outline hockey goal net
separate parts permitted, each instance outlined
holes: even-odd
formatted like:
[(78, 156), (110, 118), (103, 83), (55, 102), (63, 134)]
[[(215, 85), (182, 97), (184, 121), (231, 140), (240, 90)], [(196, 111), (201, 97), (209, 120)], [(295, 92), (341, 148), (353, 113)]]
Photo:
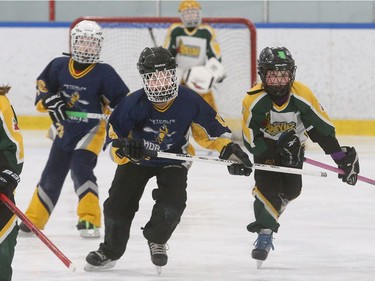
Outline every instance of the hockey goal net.
[[(226, 76), (223, 82), (217, 85), (214, 89), (214, 95), (218, 110), (222, 117), (227, 121), (233, 132), (234, 138), (241, 138), (241, 104), (245, 94), (249, 90), (256, 80), (256, 28), (250, 20), (242, 18), (204, 18), (203, 22), (210, 24), (216, 31), (217, 39), (220, 45), (222, 53), (222, 62), (225, 68)], [(172, 23), (179, 22), (180, 18), (154, 17), (146, 17), (148, 18), (135, 17), (131, 18), (127, 17), (114, 18), (106, 17), (82, 17), (77, 19), (71, 24), (71, 28), (75, 26), (78, 22), (85, 19), (96, 21), (103, 29), (105, 41), (104, 42), (101, 57), (102, 61), (108, 63), (113, 66), (131, 90), (132, 91), (142, 88), (141, 79), (136, 66), (141, 51), (146, 47), (164, 45), (164, 42), (168, 28)]]

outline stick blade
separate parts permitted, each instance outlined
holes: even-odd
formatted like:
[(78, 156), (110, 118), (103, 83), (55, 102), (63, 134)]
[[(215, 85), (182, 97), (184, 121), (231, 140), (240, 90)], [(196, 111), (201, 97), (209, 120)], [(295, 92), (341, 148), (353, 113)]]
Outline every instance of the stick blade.
[(75, 264), (71, 263), (70, 263), (69, 267), (68, 267), (71, 272), (75, 272), (76, 271), (76, 267)]

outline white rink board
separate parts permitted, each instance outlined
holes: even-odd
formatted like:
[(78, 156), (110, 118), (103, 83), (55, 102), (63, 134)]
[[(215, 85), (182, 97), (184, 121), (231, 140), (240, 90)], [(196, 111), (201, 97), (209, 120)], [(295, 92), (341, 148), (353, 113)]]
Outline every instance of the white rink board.
[[(374, 119), (375, 115), (373, 99), (373, 83), (375, 76), (375, 69), (373, 65), (375, 58), (375, 52), (368, 51), (375, 45), (375, 31), (370, 29), (263, 29), (257, 28), (257, 53), (266, 46), (275, 45), (284, 45), (288, 47), (294, 56), (298, 67), (296, 79), (301, 81), (308, 85), (318, 97), (333, 119)], [(12, 84), (11, 97), (15, 108), (19, 115), (38, 115), (33, 105), (35, 92), (35, 79), (50, 61), (68, 50), (69, 28), (12, 28), (0, 27), (0, 37), (8, 39), (2, 46), (3, 62), (0, 71), (1, 82)], [(231, 93), (226, 91), (223, 101), (231, 98)], [(249, 89), (243, 89), (244, 94)]]

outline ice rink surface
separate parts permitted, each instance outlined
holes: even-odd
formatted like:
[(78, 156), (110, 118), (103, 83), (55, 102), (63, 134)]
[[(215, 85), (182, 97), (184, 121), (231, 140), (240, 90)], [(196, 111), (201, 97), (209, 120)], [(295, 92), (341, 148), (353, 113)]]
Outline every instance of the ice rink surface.
[[(252, 197), (251, 193), (254, 183), (253, 177), (236, 177), (228, 174), (225, 166), (194, 162), (188, 177), (188, 202), (182, 221), (169, 241), (168, 264), (159, 276), (150, 260), (148, 247), (140, 229), (148, 221), (153, 203), (150, 192), (156, 187), (155, 180), (150, 182), (141, 201), (140, 208), (134, 219), (127, 251), (114, 268), (105, 272), (88, 273), (83, 270), (87, 253), (97, 249), (103, 238), (89, 240), (81, 239), (75, 227), (77, 222), (76, 211), (77, 200), (70, 177), (66, 181), (60, 199), (43, 233), (77, 266), (76, 272), (70, 272), (56, 256), (36, 237), (19, 237), (13, 264), (13, 281), (50, 281), (54, 280), (101, 281), (123, 280), (134, 281), (170, 280), (177, 281), (235, 281), (240, 280), (263, 281), (374, 281), (375, 274), (375, 186), (359, 181), (354, 188), (342, 183), (333, 172), (328, 172), (328, 178), (304, 176), (302, 195), (289, 204), (279, 221), (281, 225), (278, 233), (274, 235), (274, 249), (261, 269), (256, 269), (256, 262), (250, 258), (256, 235), (246, 231), (246, 225), (253, 221)], [(50, 141), (44, 137), (45, 132), (35, 131), (25, 131), (25, 162), (20, 184), (16, 194), (17, 206), (25, 211), (49, 154)], [(375, 179), (375, 137), (340, 137), (341, 145), (354, 145), (360, 155), (361, 175)], [(100, 157), (96, 170), (102, 203), (105, 199), (116, 167), (105, 151)], [(314, 145), (309, 143), (305, 156), (334, 166), (333, 161)], [(321, 170), (305, 163), (304, 169)]]

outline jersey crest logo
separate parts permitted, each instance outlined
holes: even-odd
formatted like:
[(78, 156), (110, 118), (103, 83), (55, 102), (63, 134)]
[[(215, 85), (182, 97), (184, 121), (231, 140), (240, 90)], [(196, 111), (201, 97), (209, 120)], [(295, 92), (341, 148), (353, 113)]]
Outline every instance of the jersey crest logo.
[(62, 93), (68, 100), (66, 104), (68, 108), (72, 108), (74, 107), (76, 103), (80, 103), (84, 105), (88, 105), (89, 103), (88, 101), (82, 100), (80, 98), (80, 93), (77, 91), (73, 92), (73, 94), (71, 96), (64, 91), (62, 91)]
[(272, 136), (276, 136), (278, 134), (286, 131), (295, 130), (296, 128), (296, 123), (294, 122), (288, 122), (290, 123), (284, 122), (275, 122), (271, 123), (269, 114), (267, 114), (265, 120), (262, 122), (264, 126), (264, 132)]
[(158, 131), (154, 130), (153, 129), (149, 127), (145, 127), (144, 130), (146, 132), (153, 133), (155, 136), (155, 141), (160, 144), (164, 143), (167, 144), (172, 142), (172, 136), (177, 132), (173, 132), (169, 133), (169, 129), (168, 128), (164, 123), (159, 129)]
[(278, 134), (283, 132), (292, 130), (296, 128), (296, 123), (294, 122), (287, 123), (285, 122), (275, 122), (271, 124), (268, 124), (266, 128), (265, 127), (265, 132), (272, 136), (276, 136)]
[(199, 57), (200, 52), (200, 48), (196, 46), (194, 46), (184, 45), (184, 44), (181, 38), (178, 42), (177, 47), (177, 54), (179, 54), (182, 56), (191, 57), (195, 57), (195, 58)]

